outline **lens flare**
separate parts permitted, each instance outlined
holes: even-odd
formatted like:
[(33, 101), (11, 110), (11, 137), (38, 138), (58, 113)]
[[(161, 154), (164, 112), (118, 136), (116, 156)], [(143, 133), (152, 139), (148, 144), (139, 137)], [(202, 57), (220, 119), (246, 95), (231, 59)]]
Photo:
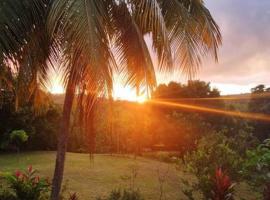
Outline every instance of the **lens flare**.
[(224, 115), (238, 117), (253, 120), (258, 120), (268, 122), (270, 122), (270, 115), (258, 113), (241, 112), (237, 111), (229, 111), (220, 109), (212, 108), (205, 107), (201, 106), (194, 105), (181, 103), (175, 102), (166, 101), (162, 100), (152, 100), (148, 101), (148, 102), (155, 105), (166, 106), (183, 109), (193, 110), (201, 112), (212, 113), (222, 115)]
[(136, 102), (137, 102), (141, 104), (145, 103), (147, 101), (147, 97), (145, 95), (141, 95), (136, 97)]

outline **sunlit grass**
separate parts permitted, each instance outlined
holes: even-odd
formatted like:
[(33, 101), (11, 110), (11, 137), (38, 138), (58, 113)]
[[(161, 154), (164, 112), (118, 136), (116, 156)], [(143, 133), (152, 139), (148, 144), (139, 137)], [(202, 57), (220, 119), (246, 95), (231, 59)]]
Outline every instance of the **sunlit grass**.
[[(94, 200), (98, 196), (102, 196), (107, 195), (110, 191), (119, 187), (129, 187), (130, 183), (124, 180), (123, 178), (131, 175), (132, 167), (137, 165), (138, 171), (138, 175), (135, 182), (135, 186), (139, 188), (146, 200), (154, 200), (159, 199), (159, 194), (158, 169), (162, 172), (167, 172), (169, 170), (167, 178), (164, 185), (164, 192), (167, 200), (186, 199), (181, 190), (183, 186), (181, 182), (182, 179), (190, 180), (194, 180), (194, 177), (183, 172), (181, 166), (177, 167), (173, 164), (169, 164), (157, 161), (139, 157), (135, 160), (133, 156), (128, 157), (124, 156), (96, 155), (93, 161), (89, 161), (89, 154), (84, 154), (68, 153), (64, 177), (70, 192), (78, 192), (80, 199), (87, 200)], [(30, 153), (0, 155), (0, 172), (13, 171), (19, 169), (25, 169), (30, 165), (37, 169), (41, 175), (51, 177), (52, 178), (55, 158), (55, 152), (28, 152)], [(254, 194), (245, 184), (241, 184), (238, 188), (236, 196), (248, 199), (252, 199)], [(239, 200), (240, 198), (235, 199)]]

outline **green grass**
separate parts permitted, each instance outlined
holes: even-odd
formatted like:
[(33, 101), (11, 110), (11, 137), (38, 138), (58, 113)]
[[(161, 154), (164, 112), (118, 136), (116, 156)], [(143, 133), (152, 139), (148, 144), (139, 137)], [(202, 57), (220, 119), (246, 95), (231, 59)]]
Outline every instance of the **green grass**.
[[(161, 162), (144, 158), (137, 158), (136, 160), (132, 157), (115, 156), (105, 155), (96, 155), (93, 161), (89, 161), (89, 155), (83, 154), (68, 153), (67, 157), (65, 173), (65, 181), (68, 181), (68, 188), (70, 192), (75, 191), (78, 193), (81, 200), (95, 199), (97, 197), (107, 195), (112, 190), (123, 186), (127, 187), (130, 185), (130, 181), (122, 179), (126, 176), (131, 176), (132, 172), (132, 169), (137, 168), (138, 174), (134, 185), (139, 188), (141, 192), (147, 200), (155, 200), (159, 199), (159, 192), (158, 169), (161, 174), (167, 174), (164, 186), (164, 191), (167, 200), (186, 200), (180, 189), (184, 186), (181, 183), (181, 178), (192, 180), (192, 176), (183, 173), (183, 171), (172, 164), (168, 164)], [(52, 178), (55, 158), (55, 152), (30, 152), (28, 153), (23, 153), (19, 155), (15, 154), (10, 154), (0, 155), (0, 171), (4, 172), (9, 171), (13, 171), (19, 169), (25, 169), (30, 165), (39, 170), (40, 175)], [(245, 186), (241, 185), (240, 188), (240, 196), (247, 199), (251, 199), (252, 192)]]

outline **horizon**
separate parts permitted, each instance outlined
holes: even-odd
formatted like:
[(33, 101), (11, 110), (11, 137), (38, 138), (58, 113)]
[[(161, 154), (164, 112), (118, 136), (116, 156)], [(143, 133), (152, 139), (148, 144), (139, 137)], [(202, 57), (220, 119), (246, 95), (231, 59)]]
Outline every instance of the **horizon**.
[(158, 200), (195, 199), (220, 200), (253, 199), (270, 200), (270, 81), (269, 77), (270, 63), (270, 0), (122, 0), (103, 1), (99, 0), (12, 0), (0, 3), (0, 184), (0, 200)]

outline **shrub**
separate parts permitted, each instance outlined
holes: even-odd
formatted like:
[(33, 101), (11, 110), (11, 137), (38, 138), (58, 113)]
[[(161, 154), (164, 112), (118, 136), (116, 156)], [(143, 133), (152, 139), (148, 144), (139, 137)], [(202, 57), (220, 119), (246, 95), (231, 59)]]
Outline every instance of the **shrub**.
[(221, 134), (217, 134), (213, 133), (199, 140), (196, 150), (192, 152), (185, 155), (184, 157), (184, 161), (186, 165), (188, 171), (192, 172), (197, 176), (204, 176), (212, 175), (214, 171), (218, 168), (225, 169), (229, 175), (235, 179), (239, 178), (239, 171), (241, 168), (241, 164), (242, 160), (238, 153), (231, 148), (229, 144), (229, 141), (227, 137)]
[(14, 195), (16, 194), (14, 194), (8, 190), (0, 188), (0, 199), (3, 200), (17, 200), (16, 196)]
[(239, 172), (241, 168), (241, 158), (238, 153), (231, 149), (227, 139), (224, 135), (220, 134), (210, 134), (199, 141), (198, 145), (196, 150), (184, 156), (184, 162), (186, 166), (187, 171), (192, 173), (197, 177), (197, 182), (191, 185), (186, 181), (182, 181), (190, 189), (183, 190), (184, 194), (191, 199), (194, 199), (192, 194), (196, 191), (199, 191), (205, 199), (211, 199), (213, 190), (213, 177), (215, 177), (215, 171), (220, 168), (226, 170), (229, 176), (234, 178), (235, 181), (239, 179)]
[(266, 140), (265, 140), (263, 144), (259, 145), (256, 149), (247, 151), (247, 157), (243, 165), (242, 173), (244, 177), (248, 180), (250, 184), (256, 188), (263, 188), (263, 192), (264, 198), (265, 200), (269, 200), (270, 198), (270, 170), (269, 165), (270, 167), (270, 139)]
[(198, 183), (192, 184), (186, 181), (182, 181), (188, 188), (183, 190), (183, 192), (189, 200), (196, 200), (199, 198), (195, 198), (194, 195), (195, 192), (201, 192), (202, 194), (202, 199), (205, 200), (234, 200), (234, 185), (228, 175), (227, 175), (223, 172), (221, 168), (217, 169), (216, 169), (214, 174), (210, 176), (205, 176), (201, 179), (200, 179)]
[(14, 145), (15, 145), (15, 146), (18, 152), (20, 150), (20, 146), (24, 143), (27, 142), (28, 138), (28, 137), (27, 133), (23, 130), (15, 130), (11, 132), (10, 137), (10, 143)]
[(221, 168), (220, 168), (216, 170), (215, 175), (212, 181), (212, 196), (211, 200), (233, 200), (234, 185), (231, 181), (229, 177), (223, 172)]
[(49, 186), (48, 180), (35, 175), (36, 171), (32, 169), (31, 165), (27, 170), (23, 172), (19, 171), (16, 171), (15, 174), (10, 175), (6, 175), (5, 177), (10, 187), (15, 193), (18, 199), (21, 200), (40, 200), (40, 199), (45, 193), (49, 191)]

